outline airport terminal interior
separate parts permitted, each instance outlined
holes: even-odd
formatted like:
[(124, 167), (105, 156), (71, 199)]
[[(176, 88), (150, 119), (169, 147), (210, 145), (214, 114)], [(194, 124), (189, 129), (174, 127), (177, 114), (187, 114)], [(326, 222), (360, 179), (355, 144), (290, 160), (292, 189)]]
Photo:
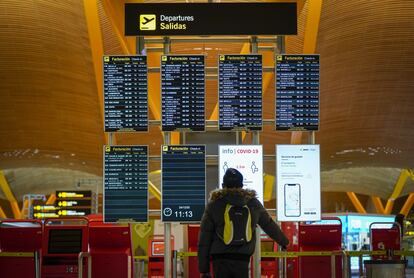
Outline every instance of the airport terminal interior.
[(414, 1), (404, 0), (286, 0), (276, 1), (64, 0), (0, 0), (0, 277), (34, 277), (39, 278), (94, 277), (200, 277), (197, 253), (201, 219), (212, 191), (222, 188), (223, 177), (228, 168), (235, 168), (243, 174), (243, 188), (255, 190), (257, 198), (290, 241), (286, 249), (279, 246), (259, 227), (254, 227), (255, 249), (249, 265), (249, 278), (414, 277)]

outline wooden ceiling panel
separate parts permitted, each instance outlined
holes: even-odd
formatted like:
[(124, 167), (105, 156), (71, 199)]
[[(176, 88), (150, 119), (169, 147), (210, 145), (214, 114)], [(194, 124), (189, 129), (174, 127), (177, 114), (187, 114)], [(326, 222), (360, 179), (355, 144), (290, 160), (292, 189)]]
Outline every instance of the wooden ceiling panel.
[(205, 105), (206, 106), (205, 113), (206, 119), (209, 119), (218, 101), (218, 84), (217, 80), (207, 80), (206, 83), (206, 92), (208, 92), (208, 94), (206, 94)]
[(103, 7), (102, 5), (102, 1), (98, 1), (98, 5), (99, 17), (102, 33), (103, 44), (104, 54), (107, 55), (120, 55), (125, 54), (122, 49), (115, 32), (114, 28), (105, 12)]
[(286, 53), (289, 54), (302, 54), (303, 52), (303, 47), (305, 31), (305, 25), (308, 13), (308, 2), (306, 1), (305, 0), (303, 8), (299, 11), (298, 12), (298, 20), (297, 29), (298, 31), (296, 36), (286, 36)]
[(414, 137), (414, 100), (412, 96), (414, 89), (412, 78), (414, 71), (414, 49), (412, 45), (414, 38), (413, 28), (414, 8), (413, 2), (388, 0), (380, 3), (354, 0), (350, 2), (324, 1), (318, 40), (318, 51), (321, 55), (321, 130), (316, 137), (322, 148), (322, 158), (324, 169), (367, 166), (390, 167), (413, 167), (414, 146), (411, 142)]
[[(102, 123), (99, 108), (88, 37), (82, 1), (67, 1), (63, 3), (54, 1), (28, 1), (24, 2), (2, 1), (0, 5), (0, 46), (1, 74), (0, 131), (0, 168), (8, 168), (32, 166), (71, 168), (93, 173), (101, 173), (101, 153), (103, 141)], [(71, 154), (75, 154), (75, 158), (66, 160)]]
[(116, 139), (117, 137), (117, 144), (122, 145), (148, 145), (149, 149), (149, 153), (152, 155), (160, 155), (161, 151), (160, 147), (163, 143), (163, 137), (160, 131), (160, 127), (151, 126), (148, 133), (139, 133), (141, 134), (127, 133), (117, 134)]

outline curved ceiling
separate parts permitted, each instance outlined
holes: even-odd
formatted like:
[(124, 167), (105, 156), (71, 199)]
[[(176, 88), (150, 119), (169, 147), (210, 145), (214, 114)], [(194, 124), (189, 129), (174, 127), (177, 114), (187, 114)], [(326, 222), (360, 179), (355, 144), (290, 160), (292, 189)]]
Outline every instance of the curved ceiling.
[(53, 1), (0, 1), (0, 8), (0, 74), (1, 78), (0, 87), (1, 96), (0, 107), (0, 169), (7, 169), (30, 167), (50, 167), (77, 170), (97, 174), (101, 172), (100, 154), (104, 140), (91, 54), (82, 1), (57, 2)]
[[(414, 168), (414, 96), (414, 31), (414, 1), (387, 0), (375, 1), (354, 0), (348, 1), (323, 0), (316, 50), (321, 56), (321, 87), (320, 130), (316, 136), (316, 142), (321, 144), (322, 184), (324, 191), (349, 191), (388, 198), (402, 168)], [(49, 194), (57, 188), (53, 181), (62, 176), (100, 178), (102, 174), (102, 147), (105, 141), (102, 125), (102, 117), (94, 71), (92, 54), (83, 2), (77, 0), (58, 2), (51, 0), (20, 1), (4, 0), (0, 2), (0, 124), (0, 169), (7, 169), (7, 176), (20, 174), (25, 176), (25, 183), (14, 179), (13, 190), (19, 195), (36, 189), (29, 186), (31, 180)], [(208, 66), (215, 66), (217, 53), (240, 53), (244, 45), (240, 43), (223, 44), (215, 43), (200, 43), (184, 44), (172, 44), (172, 53), (206, 53)], [(113, 24), (98, 0), (104, 54), (123, 54)], [(151, 127), (149, 133), (117, 135), (117, 144), (149, 144), (152, 154), (159, 154), (159, 147), (162, 143), (162, 135), (157, 127)], [(308, 0), (298, 14), (299, 36), (287, 37), (286, 53), (302, 53), (308, 13)], [(266, 126), (261, 136), (267, 154), (274, 154), (274, 144), (290, 142), (290, 133), (274, 132), (272, 127)], [(269, 84), (264, 92), (264, 119), (274, 118), (274, 75), (270, 74)], [(217, 101), (217, 82), (207, 81), (206, 118), (210, 115)], [(274, 175), (274, 163), (266, 163), (266, 171)], [(59, 186), (73, 186), (74, 180), (66, 179)], [(404, 193), (414, 191), (414, 183), (410, 181)], [(160, 61), (154, 58), (150, 63), (156, 64)], [(262, 55), (273, 55), (265, 50)], [(158, 91), (150, 89), (150, 94)], [(307, 140), (305, 133), (302, 142)], [(251, 141), (247, 136), (245, 143)]]

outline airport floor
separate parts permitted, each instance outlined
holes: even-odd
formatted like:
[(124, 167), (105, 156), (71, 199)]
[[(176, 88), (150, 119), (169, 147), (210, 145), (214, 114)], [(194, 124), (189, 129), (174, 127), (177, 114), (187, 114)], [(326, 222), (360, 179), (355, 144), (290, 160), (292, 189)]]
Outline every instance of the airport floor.
[[(405, 278), (414, 278), (414, 268), (408, 268), (407, 267), (406, 272)], [(361, 278), (358, 273), (353, 273), (351, 276), (351, 278)], [(390, 277), (388, 278), (392, 278), (394, 277)], [(365, 276), (362, 277), (365, 278)]]
[[(406, 273), (405, 278), (414, 278), (414, 269), (412, 268), (408, 268), (407, 270), (406, 268)], [(354, 272), (351, 276), (351, 278), (365, 278), (365, 276), (360, 277), (359, 274), (355, 273)], [(183, 276), (179, 274), (177, 277), (184, 278)], [(143, 275), (145, 276), (140, 276), (143, 277), (147, 278), (147, 275)], [(139, 275), (135, 276), (138, 277), (139, 277)], [(392, 278), (394, 277), (390, 277), (388, 278)]]

